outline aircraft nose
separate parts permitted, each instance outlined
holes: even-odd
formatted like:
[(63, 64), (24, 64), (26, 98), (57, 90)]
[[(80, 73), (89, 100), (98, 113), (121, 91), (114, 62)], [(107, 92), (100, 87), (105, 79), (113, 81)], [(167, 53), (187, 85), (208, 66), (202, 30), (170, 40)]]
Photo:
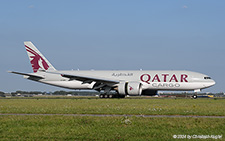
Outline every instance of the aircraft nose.
[(212, 86), (216, 84), (217, 83), (213, 80), (212, 79), (211, 86)]
[(205, 88), (210, 87), (216, 84), (216, 82), (215, 81), (211, 79), (212, 80), (209, 80), (205, 83), (203, 85)]

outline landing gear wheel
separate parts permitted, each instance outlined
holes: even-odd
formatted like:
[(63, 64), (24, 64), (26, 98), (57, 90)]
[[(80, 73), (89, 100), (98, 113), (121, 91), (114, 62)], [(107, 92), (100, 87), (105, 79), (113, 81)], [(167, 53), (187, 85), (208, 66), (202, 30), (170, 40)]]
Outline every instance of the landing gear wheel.
[(99, 98), (104, 98), (105, 97), (102, 93), (101, 95), (100, 93)]
[(125, 98), (125, 95), (113, 94), (100, 94), (99, 97), (99, 98), (103, 99), (101, 98)]
[(196, 94), (192, 96), (193, 99), (197, 99), (197, 95)]

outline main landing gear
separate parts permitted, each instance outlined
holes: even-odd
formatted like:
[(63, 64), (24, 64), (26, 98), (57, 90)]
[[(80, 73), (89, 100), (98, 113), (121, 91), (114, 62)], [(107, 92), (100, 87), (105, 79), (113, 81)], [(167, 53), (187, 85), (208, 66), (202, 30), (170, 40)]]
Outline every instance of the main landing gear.
[(125, 95), (113, 94), (101, 94), (100, 93), (99, 98), (125, 98)]

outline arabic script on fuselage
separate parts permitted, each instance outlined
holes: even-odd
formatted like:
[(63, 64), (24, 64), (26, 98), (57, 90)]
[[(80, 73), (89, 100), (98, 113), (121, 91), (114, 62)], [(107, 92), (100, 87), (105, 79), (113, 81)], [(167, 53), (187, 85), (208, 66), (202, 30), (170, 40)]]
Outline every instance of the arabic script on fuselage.
[(112, 76), (118, 77), (123, 76), (133, 76), (133, 73), (112, 73)]

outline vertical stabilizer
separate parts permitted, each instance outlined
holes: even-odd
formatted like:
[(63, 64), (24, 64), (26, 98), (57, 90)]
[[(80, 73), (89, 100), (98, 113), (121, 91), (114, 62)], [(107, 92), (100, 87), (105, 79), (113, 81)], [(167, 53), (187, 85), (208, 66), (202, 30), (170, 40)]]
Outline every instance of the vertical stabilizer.
[(25, 47), (29, 58), (30, 60), (31, 66), (32, 64), (33, 72), (35, 73), (39, 71), (55, 70), (56, 70), (50, 63), (40, 52), (32, 43), (33, 42), (28, 41), (26, 42), (24, 42)]

